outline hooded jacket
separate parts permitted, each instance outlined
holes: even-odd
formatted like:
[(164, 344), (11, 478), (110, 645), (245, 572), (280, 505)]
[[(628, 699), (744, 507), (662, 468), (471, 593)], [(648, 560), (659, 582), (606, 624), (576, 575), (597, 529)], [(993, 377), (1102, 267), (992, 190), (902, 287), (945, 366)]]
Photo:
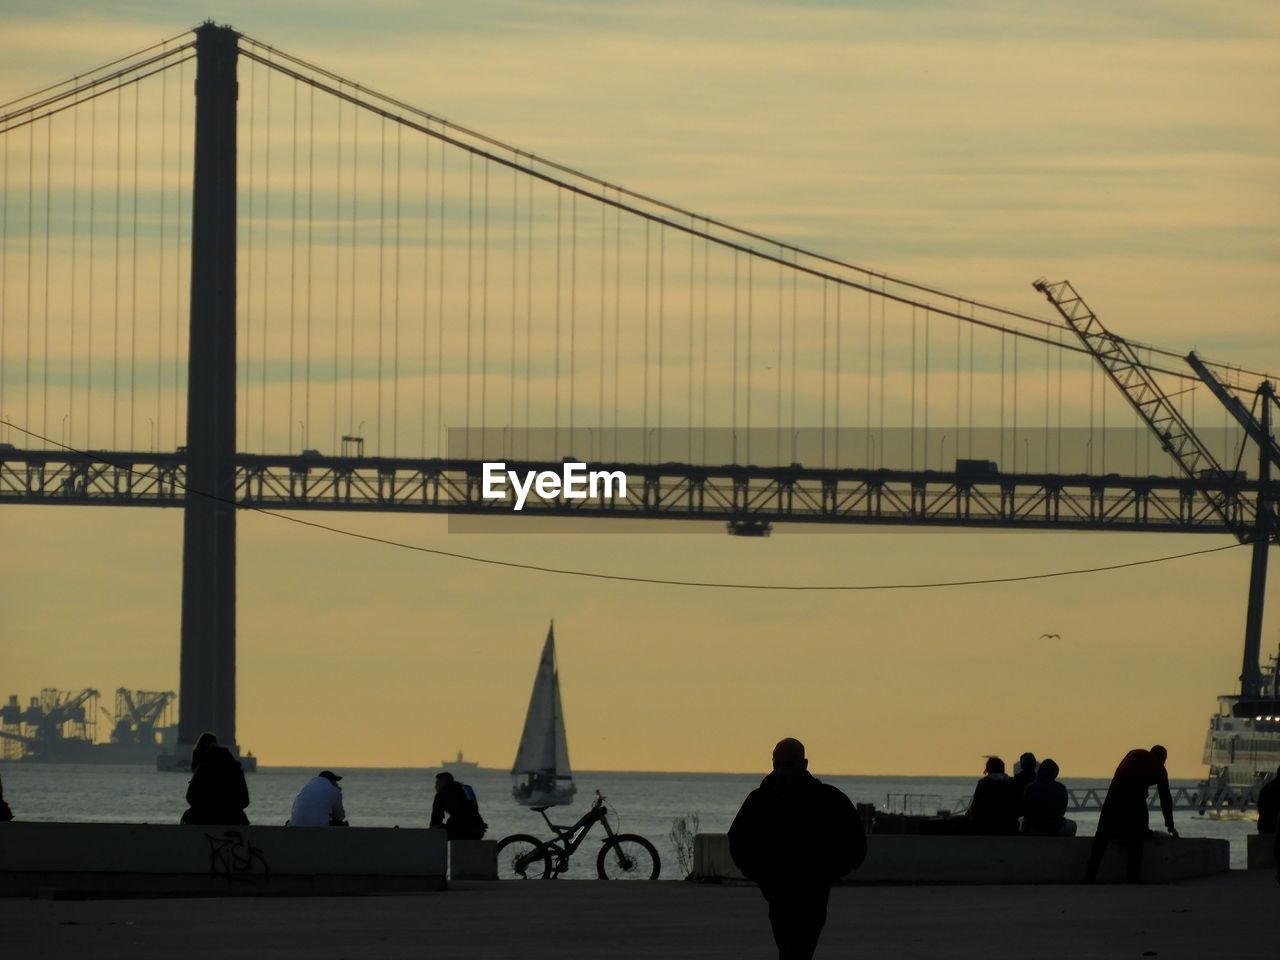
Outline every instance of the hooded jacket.
[(225, 747), (215, 744), (204, 749), (195, 768), (185, 796), (190, 808), (183, 814), (182, 823), (211, 825), (228, 824), (245, 825), (249, 823), (244, 811), (250, 802), (242, 766)]
[(776, 774), (766, 776), (759, 787), (747, 796), (728, 833), (732, 859), (745, 876), (763, 886), (829, 885), (859, 866), (866, 857), (866, 840), (860, 818), (846, 794), (803, 771), (791, 785)]

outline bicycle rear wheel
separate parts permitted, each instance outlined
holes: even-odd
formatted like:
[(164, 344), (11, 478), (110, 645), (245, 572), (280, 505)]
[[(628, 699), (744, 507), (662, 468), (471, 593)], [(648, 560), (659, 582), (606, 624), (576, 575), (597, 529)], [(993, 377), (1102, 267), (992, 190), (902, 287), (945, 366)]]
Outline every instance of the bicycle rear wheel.
[(497, 874), (499, 880), (545, 879), (549, 876), (551, 867), (550, 858), (541, 841), (530, 835), (511, 835), (499, 842), (497, 849)]
[(645, 837), (629, 834), (618, 834), (605, 841), (599, 853), (597, 861), (598, 877), (604, 879), (654, 880), (658, 878), (660, 870), (660, 859), (656, 849)]

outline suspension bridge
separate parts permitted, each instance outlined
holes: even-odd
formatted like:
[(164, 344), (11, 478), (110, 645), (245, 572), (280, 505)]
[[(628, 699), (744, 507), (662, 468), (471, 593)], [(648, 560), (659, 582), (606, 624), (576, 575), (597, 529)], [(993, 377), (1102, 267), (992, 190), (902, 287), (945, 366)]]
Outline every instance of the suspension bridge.
[(204, 729), (235, 744), (235, 520), (237, 508), (510, 514), (509, 504), (483, 498), (483, 463), (500, 460), (517, 469), (552, 469), (571, 459), (627, 473), (627, 491), (578, 501), (530, 501), (523, 515), (719, 521), (736, 534), (764, 534), (777, 522), (1207, 533), (1254, 543), (1242, 692), (1256, 691), (1267, 546), (1276, 540), (1272, 377), (1265, 372), (1122, 338), (1103, 324), (1069, 283), (1037, 281), (1048, 317), (980, 301), (761, 234), (624, 187), (449, 121), (228, 28), (205, 25), (0, 106), (0, 503), (181, 508), (184, 512), (179, 742), (190, 745)]

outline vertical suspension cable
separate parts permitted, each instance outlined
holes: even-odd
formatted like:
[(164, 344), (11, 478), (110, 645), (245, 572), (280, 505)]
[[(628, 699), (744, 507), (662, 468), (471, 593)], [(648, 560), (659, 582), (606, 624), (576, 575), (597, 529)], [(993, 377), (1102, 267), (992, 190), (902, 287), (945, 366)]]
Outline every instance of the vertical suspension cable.
[(734, 464), (739, 463), (737, 452), (738, 398), (739, 333), (739, 252), (736, 248), (733, 254), (732, 338), (731, 413), (731, 438), (732, 460)]
[(878, 406), (879, 420), (878, 428), (879, 432), (879, 442), (876, 449), (877, 466), (881, 466), (884, 460), (885, 450), (885, 426), (884, 422), (886, 385), (885, 378), (886, 346), (885, 338), (886, 326), (886, 305), (887, 299), (884, 295), (885, 282), (882, 278), (881, 285), (879, 331), (880, 354), (879, 359), (879, 402)]
[(185, 132), (185, 124), (187, 93), (185, 60), (179, 63), (178, 96), (179, 113), (177, 145), (177, 191), (176, 222), (174, 238), (175, 248), (175, 258), (174, 319), (175, 329), (173, 341), (174, 347), (173, 377), (174, 381), (173, 402), (174, 449), (178, 448), (181, 392), (180, 388), (182, 371), (180, 361), (184, 328), (181, 306), (183, 291), (182, 277), (183, 267), (182, 247), (183, 213), (182, 190), (184, 165), (183, 136)]
[(691, 216), (690, 223), (688, 269), (688, 307), (687, 322), (688, 326), (687, 363), (687, 457), (689, 463), (693, 463), (694, 383), (695, 327), (695, 238), (693, 232), (695, 225)]
[(570, 240), (569, 353), (569, 393), (568, 416), (569, 444), (571, 448), (575, 441), (576, 373), (576, 339), (577, 267), (577, 206), (578, 196), (576, 192), (571, 195), (570, 214), (571, 218), (570, 231)]
[(559, 439), (560, 409), (561, 328), (562, 262), (563, 197), (562, 191), (557, 190), (556, 196), (557, 210), (556, 214), (555, 267), (554, 351), (553, 410), (553, 429), (552, 458), (560, 457)]
[(397, 125), (396, 130), (397, 139), (396, 144), (395, 217), (394, 233), (395, 255), (394, 271), (393, 322), (392, 412), (392, 437), (391, 442), (392, 456), (396, 458), (398, 451), (398, 402), (400, 390), (399, 368), (400, 348), (400, 274), (401, 270), (402, 182), (402, 145), (403, 125)]
[(873, 301), (871, 289), (867, 289), (866, 324), (866, 349), (865, 374), (864, 455), (865, 469), (872, 469), (873, 461), (871, 445), (872, 373), (873, 339), (872, 335), (873, 317)]
[[(967, 455), (972, 458), (975, 377), (974, 372), (974, 347), (975, 325), (969, 324), (969, 342), (968, 346), (969, 368), (968, 426), (967, 439)], [(974, 309), (971, 304), (970, 313), (972, 318)]]
[(93, 341), (95, 260), (96, 254), (96, 140), (97, 97), (91, 103), (90, 144), (89, 242), (89, 268), (87, 288), (88, 309), (87, 314), (87, 336), (85, 436), (86, 447), (91, 439), (93, 379), (93, 360), (94, 346)]
[(702, 309), (702, 365), (701, 384), (702, 390), (701, 401), (702, 445), (702, 462), (707, 463), (708, 421), (708, 406), (709, 386), (708, 382), (709, 354), (709, 268), (711, 245), (709, 239), (704, 239), (703, 246)]
[[(614, 242), (615, 246), (614, 267), (614, 331), (613, 398), (614, 452), (614, 460), (618, 460), (618, 434), (620, 410), (620, 373), (621, 315), (621, 274), (622, 270), (621, 251), (621, 207), (614, 207)], [(619, 203), (621, 200), (621, 190), (618, 194)]]
[(481, 324), (480, 401), (481, 457), (485, 457), (484, 446), (487, 439), (487, 405), (488, 335), (488, 274), (489, 252), (489, 194), (490, 164), (486, 161), (483, 166), (483, 200), (481, 266)]
[(113, 271), (113, 338), (112, 361), (112, 418), (111, 449), (118, 449), (117, 438), (119, 371), (120, 267), (120, 222), (122, 167), (122, 142), (123, 138), (122, 117), (122, 93), (117, 89), (116, 102), (116, 147), (115, 170), (114, 224)]
[[(3, 169), (0, 175), (0, 411), (7, 413), (5, 406), (7, 395), (5, 388), (8, 362), (7, 340), (8, 250), (9, 140), (8, 135), (3, 135)], [(12, 436), (12, 428), (6, 428), (6, 436)]]
[[(793, 269), (791, 276), (791, 350), (791, 381), (790, 385), (791, 439), (791, 458), (793, 462), (797, 461), (796, 450), (797, 428), (797, 344), (798, 282), (799, 270)], [(798, 252), (793, 251), (793, 263), (798, 263)]]
[(243, 450), (249, 451), (252, 411), (253, 365), (252, 361), (253, 335), (254, 270), (256, 197), (255, 186), (256, 146), (256, 60), (249, 59), (249, 155), (247, 176), (248, 194), (248, 221), (246, 233), (247, 247), (245, 260), (246, 268), (246, 292), (244, 308), (245, 322), (245, 360), (243, 373), (245, 402)]
[(536, 181), (532, 176), (526, 179), (527, 186), (526, 209), (526, 281), (525, 352), (524, 382), (525, 388), (525, 457), (529, 459), (531, 434), (529, 429), (532, 415), (531, 392), (532, 322), (533, 282), (533, 191)]
[(296, 301), (297, 286), (296, 277), (297, 263), (297, 216), (298, 138), (298, 83), (295, 79), (292, 89), (291, 183), (290, 206), (289, 336), (289, 383), (287, 411), (288, 442), (286, 452), (292, 455), (295, 451), (293, 440), (294, 412)]
[(754, 358), (753, 341), (754, 316), (753, 305), (753, 288), (754, 258), (749, 252), (746, 256), (747, 272), (746, 321), (747, 325), (746, 380), (746, 407), (745, 430), (746, 435), (745, 450), (746, 462), (751, 464), (753, 377)]
[(314, 246), (313, 242), (314, 222), (314, 153), (315, 147), (314, 124), (315, 90), (313, 85), (309, 90), (308, 114), (307, 187), (306, 270), (306, 286), (304, 311), (305, 333), (304, 389), (303, 402), (304, 415), (301, 442), (303, 449), (310, 448), (309, 432), (312, 425), (311, 410), (311, 380), (313, 333), (312, 317)]
[(266, 441), (267, 377), (269, 343), (268, 332), (271, 313), (268, 300), (268, 277), (271, 272), (270, 250), (271, 246), (271, 207), (270, 203), (272, 179), (271, 152), (274, 118), (272, 110), (272, 83), (274, 71), (269, 66), (266, 70), (266, 121), (264, 133), (265, 145), (263, 203), (263, 262), (260, 382), (259, 398), (260, 414), (260, 452), (267, 453)]
[(423, 141), (424, 149), (423, 188), (423, 208), (422, 315), (420, 375), (420, 457), (426, 459), (427, 391), (427, 380), (429, 329), (430, 271), (430, 231), (431, 165), (430, 161), (432, 138), (426, 136)]
[(782, 261), (786, 251), (780, 244), (777, 251), (778, 267), (777, 308), (777, 335), (775, 363), (776, 367), (775, 406), (775, 426), (776, 444), (775, 459), (778, 466), (783, 464), (783, 360), (784, 352), (783, 329), (784, 271)]
[[(163, 373), (165, 314), (166, 239), (167, 213), (168, 99), (168, 72), (161, 73), (160, 191), (156, 254), (158, 263), (156, 314), (156, 397), (155, 442), (158, 446), (162, 441), (163, 421)], [(72, 300), (72, 355), (74, 364), (74, 336), (76, 273), (74, 265), (75, 244), (73, 239)], [(77, 186), (73, 186), (73, 238), (75, 227), (75, 198)], [(73, 175), (78, 187), (78, 176), (73, 165)], [(78, 136), (78, 110), (75, 128)], [(74, 368), (71, 385), (74, 391)]]
[(835, 288), (836, 299), (835, 308), (835, 368), (834, 423), (835, 427), (833, 463), (836, 468), (840, 468), (841, 391), (841, 382), (843, 377), (842, 358), (842, 284), (836, 283)]
[(137, 311), (137, 264), (138, 218), (140, 121), (139, 117), (140, 101), (140, 86), (134, 83), (134, 124), (132, 194), (132, 214), (131, 218), (132, 236), (130, 247), (131, 254), (130, 333), (131, 352), (130, 359), (130, 449), (137, 449), (134, 439), (136, 412)]
[(929, 467), (929, 447), (930, 433), (929, 428), (930, 400), (930, 368), (931, 312), (928, 306), (924, 307), (923, 328), (924, 332), (923, 343), (923, 415), (922, 419), (923, 431), (923, 468), (927, 471)]
[(656, 460), (662, 462), (663, 422), (663, 408), (665, 373), (665, 262), (666, 228), (664, 223), (659, 225), (658, 235), (659, 243), (658, 300), (658, 368), (656, 400), (657, 441), (656, 446)]
[(363, 452), (363, 429), (358, 430), (354, 415), (356, 349), (357, 289), (358, 246), (356, 242), (357, 235), (359, 180), (359, 129), (360, 109), (358, 105), (353, 105), (352, 116), (352, 158), (350, 243), (351, 255), (349, 286), (349, 313), (350, 321), (348, 337), (348, 431), (350, 435), (358, 435), (362, 438), (360, 448)]
[(383, 415), (383, 384), (385, 313), (385, 240), (386, 148), (386, 117), (380, 117), (379, 191), (378, 252), (377, 343), (376, 402), (375, 406), (376, 420), (375, 446), (379, 457), (385, 455), (382, 439)]
[[(518, 272), (518, 245), (519, 169), (512, 167), (511, 264), (510, 332), (508, 383), (509, 403), (508, 422), (512, 437), (510, 452), (504, 449), (503, 456), (515, 457), (514, 432), (516, 428), (516, 379)], [(603, 354), (604, 292), (603, 238), (604, 220), (604, 208), (602, 204), (602, 256), (601, 279), (601, 394), (600, 403), (601, 429), (603, 424)]]
[(910, 455), (909, 462), (911, 471), (915, 469), (916, 439), (916, 409), (917, 387), (916, 377), (917, 367), (917, 309), (914, 302), (911, 307), (911, 349), (910, 358), (911, 362), (910, 385), (910, 428), (909, 432), (910, 446)]
[(828, 368), (828, 311), (829, 285), (827, 280), (822, 278), (821, 332), (821, 365), (820, 390), (820, 465), (825, 469), (827, 465), (827, 443), (828, 439), (827, 422), (827, 410), (828, 388), (827, 380)]
[[(1013, 384), (1012, 401), (1012, 431), (1014, 468), (1017, 473), (1018, 452), (1017, 445), (1018, 441), (1019, 407), (1019, 366), (1020, 336), (1012, 336), (1013, 342), (1012, 369)], [(1029, 462), (1025, 466), (1029, 471)]]
[[(52, 131), (53, 119), (51, 116), (46, 123), (45, 217), (44, 234), (43, 305), (43, 361), (42, 434), (49, 438), (48, 419), (49, 406), (48, 391), (50, 307), (50, 285), (51, 225)], [(136, 205), (135, 207), (135, 247), (136, 245)], [(135, 197), (136, 193), (136, 164), (135, 166)], [(135, 298), (136, 296), (136, 266), (135, 268)], [(48, 441), (44, 441), (44, 446), (49, 446)]]
[[(341, 321), (341, 240), (343, 209), (342, 178), (344, 101), (340, 96), (337, 100), (337, 135), (335, 163), (333, 241), (334, 249), (333, 272), (333, 336), (331, 382), (332, 392), (331, 419), (333, 448), (335, 452), (341, 451), (345, 454), (345, 445), (339, 447), (339, 368)], [(339, 83), (339, 93), (345, 84)]]
[(648, 462), (649, 437), (648, 424), (649, 403), (650, 333), (650, 221), (645, 219), (645, 258), (644, 281), (643, 342), (642, 439), (642, 447), (645, 462)]
[(471, 422), (471, 399), (472, 349), (473, 257), (474, 213), (474, 154), (468, 152), (468, 190), (467, 239), (466, 300), (466, 352), (464, 418), (465, 422), (464, 456), (470, 460)]
[(446, 146), (442, 140), (440, 147), (440, 174), (438, 230), (437, 307), (437, 341), (436, 374), (437, 391), (436, 402), (437, 430), (437, 455), (442, 457), (447, 454), (443, 433), (443, 422), (444, 316), (445, 290), (446, 281), (445, 264), (447, 157)]
[(23, 417), (26, 424), (33, 423), (30, 408), (30, 397), (32, 380), (31, 373), (32, 286), (34, 233), (34, 158), (35, 124), (29, 124), (27, 128), (28, 138), (27, 216), (26, 273), (25, 301), (26, 331), (24, 343), (25, 352), (24, 407)]
[[(598, 459), (604, 460), (605, 386), (606, 299), (607, 263), (607, 204), (600, 202), (600, 253), (599, 328), (599, 358), (597, 411)], [(690, 334), (692, 338), (692, 325)]]

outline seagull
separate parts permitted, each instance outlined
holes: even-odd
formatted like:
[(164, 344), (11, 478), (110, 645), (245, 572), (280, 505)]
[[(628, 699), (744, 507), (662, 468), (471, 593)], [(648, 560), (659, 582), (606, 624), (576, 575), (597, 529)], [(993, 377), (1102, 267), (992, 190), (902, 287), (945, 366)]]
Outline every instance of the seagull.
[(1048, 634), (1050, 633), (1040, 634), (1040, 639), (1061, 639), (1060, 634), (1056, 633)]

